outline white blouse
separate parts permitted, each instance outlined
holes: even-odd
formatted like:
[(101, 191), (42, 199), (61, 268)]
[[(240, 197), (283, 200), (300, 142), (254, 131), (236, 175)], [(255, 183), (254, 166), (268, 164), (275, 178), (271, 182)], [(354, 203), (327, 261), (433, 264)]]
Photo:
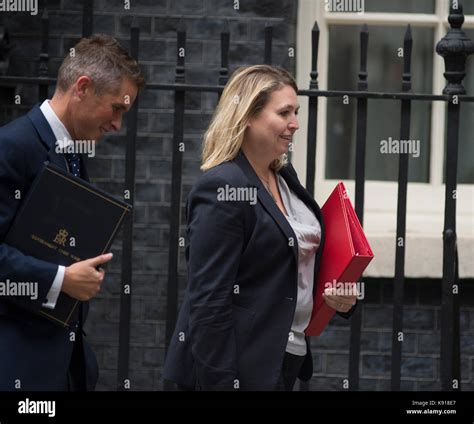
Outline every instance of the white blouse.
[(303, 356), (307, 354), (307, 349), (304, 335), (304, 331), (308, 325), (311, 317), (313, 306), (313, 296), (314, 274), (315, 257), (321, 241), (321, 227), (319, 222), (312, 211), (294, 192), (290, 190), (285, 180), (278, 174), (278, 183), (280, 192), (285, 208), (289, 215), (286, 217), (294, 232), (297, 238), (298, 250), (298, 274), (297, 301), (295, 313), (287, 346), (286, 351), (294, 355)]

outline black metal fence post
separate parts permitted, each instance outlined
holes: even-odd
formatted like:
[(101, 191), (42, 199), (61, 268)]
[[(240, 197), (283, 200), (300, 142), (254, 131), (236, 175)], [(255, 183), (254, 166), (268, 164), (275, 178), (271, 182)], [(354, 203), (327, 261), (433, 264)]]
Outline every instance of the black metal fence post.
[(93, 31), (93, 0), (83, 0), (83, 18), (82, 37), (88, 37), (92, 35)]
[[(41, 38), (41, 48), (39, 68), (39, 78), (48, 78), (49, 46), (49, 18), (48, 13), (45, 7), (41, 20), (41, 29), (42, 33)], [(48, 98), (48, 88), (49, 86), (47, 82), (43, 83), (40, 83), (38, 87), (38, 93), (39, 101), (42, 102)]]
[[(394, 282), (392, 342), (391, 385), (392, 391), (400, 391), (401, 377), (402, 343), (404, 339), (403, 328), (403, 306), (405, 275), (406, 219), (408, 175), (408, 152), (399, 152), (398, 193), (397, 217), (395, 272)], [(405, 35), (403, 52), (404, 58), (404, 69), (402, 87), (402, 92), (411, 92), (411, 62), (412, 46), (413, 42), (410, 25), (409, 24)], [(411, 110), (411, 99), (406, 99), (401, 101), (401, 119), (400, 140), (409, 140), (410, 136)]]
[[(367, 108), (368, 102), (367, 98), (358, 98), (357, 103), (357, 123), (356, 146), (356, 164), (355, 187), (355, 211), (362, 225), (363, 224), (364, 190), (365, 178), (365, 159), (367, 124)], [(360, 351), (361, 329), (361, 304), (355, 310), (351, 318), (350, 348), (349, 367), (349, 390), (354, 391), (359, 389), (359, 371)], [(367, 59), (369, 35), (368, 26), (363, 25), (360, 36), (360, 68), (358, 86), (358, 91), (368, 91), (368, 86)]]
[(466, 60), (468, 56), (474, 53), (474, 44), (461, 29), (464, 22), (463, 8), (458, 1), (453, 1), (450, 8), (449, 22), (451, 27), (447, 34), (438, 44), (436, 48), (437, 53), (444, 58), (446, 71), (444, 75), (448, 82), (442, 93), (451, 96), (448, 107), (447, 147), (446, 156), (445, 205), (443, 240), (443, 266), (441, 312), (441, 338), (440, 361), (441, 385), (442, 390), (460, 390), (459, 319), (459, 283), (456, 279), (457, 274), (456, 205), (457, 169), (458, 150), (459, 122), (461, 104), (458, 96), (467, 93), (462, 83), (466, 73)]
[[(117, 384), (118, 390), (125, 390), (130, 388), (129, 371), (130, 333), (131, 307), (133, 280), (133, 237), (135, 185), (136, 155), (136, 140), (138, 120), (138, 104), (139, 100), (138, 95), (127, 117), (127, 125), (126, 150), (125, 161), (126, 165), (125, 176), (125, 200), (133, 206), (124, 226), (122, 249), (121, 292), (120, 299), (119, 342)], [(139, 49), (139, 29), (136, 17), (134, 16), (131, 27), (131, 56), (138, 61)]]
[[(315, 96), (308, 96), (308, 114), (307, 147), (306, 170), (306, 188), (314, 198), (315, 171), (316, 163), (317, 126), (318, 104), (319, 97)], [(309, 90), (318, 90), (318, 77), (317, 64), (319, 48), (319, 40), (320, 30), (316, 21), (312, 30), (311, 59), (312, 57)], [(309, 391), (309, 382), (300, 381), (299, 391)]]
[(265, 28), (265, 38), (264, 59), (264, 64), (271, 65), (272, 63), (272, 52), (273, 26), (267, 25)]
[[(166, 352), (167, 350), (176, 324), (178, 308), (178, 288), (179, 242), (181, 218), (181, 205), (182, 175), (184, 148), (183, 136), (184, 130), (185, 90), (175, 90), (174, 109), (174, 128), (172, 158), (171, 206), (169, 254), (167, 294), (166, 331)], [(177, 62), (175, 82), (182, 85), (185, 81), (185, 64), (186, 32), (182, 21), (177, 35), (178, 39), (177, 46)], [(170, 389), (169, 383), (165, 382), (165, 389)]]
[[(314, 197), (315, 191), (315, 167), (317, 140), (317, 126), (318, 104), (318, 97), (308, 97), (308, 114), (307, 147), (306, 172), (306, 188)], [(312, 59), (310, 76), (311, 78), (309, 86), (310, 90), (318, 90), (318, 71), (317, 71), (320, 29), (316, 21), (312, 30), (312, 46), (311, 57)]]
[(229, 76), (229, 59), (228, 57), (229, 55), (230, 37), (229, 24), (226, 19), (226, 23), (225, 30), (221, 34), (221, 66), (219, 74), (219, 84), (223, 86), (227, 83)]

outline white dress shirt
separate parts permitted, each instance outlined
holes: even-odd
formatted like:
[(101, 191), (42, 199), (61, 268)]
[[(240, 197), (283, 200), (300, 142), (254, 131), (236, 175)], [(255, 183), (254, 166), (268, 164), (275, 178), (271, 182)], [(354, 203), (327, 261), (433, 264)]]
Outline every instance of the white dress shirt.
[[(56, 139), (56, 145), (63, 147), (68, 144), (72, 143), (72, 139), (67, 129), (57, 116), (49, 104), (49, 100), (45, 100), (39, 108), (45, 117), (53, 132)], [(51, 287), (47, 295), (47, 302), (43, 303), (43, 306), (47, 308), (54, 309), (64, 281), (65, 267), (60, 265), (59, 264), (58, 270)], [(68, 162), (65, 159), (66, 167)]]
[(277, 178), (280, 192), (285, 208), (288, 214), (286, 217), (294, 232), (297, 238), (298, 250), (298, 270), (297, 293), (297, 301), (295, 313), (287, 346), (285, 351), (293, 355), (304, 356), (307, 352), (304, 331), (308, 325), (311, 318), (313, 306), (314, 268), (316, 253), (319, 247), (321, 239), (321, 227), (319, 222), (312, 211), (294, 192), (290, 190), (285, 180), (278, 174)]

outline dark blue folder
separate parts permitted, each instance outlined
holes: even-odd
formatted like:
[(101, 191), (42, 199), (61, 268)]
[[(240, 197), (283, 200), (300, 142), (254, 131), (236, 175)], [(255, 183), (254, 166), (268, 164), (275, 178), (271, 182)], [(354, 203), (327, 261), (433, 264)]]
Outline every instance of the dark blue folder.
[[(35, 179), (6, 237), (5, 242), (26, 254), (55, 264), (68, 266), (76, 262), (107, 253), (120, 226), (131, 209), (130, 205), (117, 199), (93, 185), (68, 173), (55, 165), (47, 163)], [(65, 327), (77, 321), (79, 301), (61, 292), (54, 309), (40, 308), (40, 314)]]

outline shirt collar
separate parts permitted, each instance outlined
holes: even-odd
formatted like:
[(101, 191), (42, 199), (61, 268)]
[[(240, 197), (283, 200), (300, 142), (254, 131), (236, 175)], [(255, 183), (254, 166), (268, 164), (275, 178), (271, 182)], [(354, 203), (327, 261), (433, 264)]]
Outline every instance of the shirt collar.
[(58, 117), (52, 108), (49, 103), (51, 101), (47, 99), (41, 104), (40, 109), (51, 128), (56, 139), (56, 144), (59, 148), (63, 148), (68, 146), (73, 143), (72, 137), (64, 125)]

